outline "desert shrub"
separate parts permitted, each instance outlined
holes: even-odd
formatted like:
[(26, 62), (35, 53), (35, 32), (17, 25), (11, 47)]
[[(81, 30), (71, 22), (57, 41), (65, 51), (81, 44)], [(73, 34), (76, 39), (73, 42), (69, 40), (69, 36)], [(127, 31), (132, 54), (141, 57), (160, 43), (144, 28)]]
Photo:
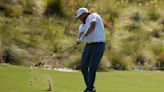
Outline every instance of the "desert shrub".
[(102, 61), (101, 61), (98, 68), (98, 71), (108, 71), (109, 69), (109, 67), (107, 67), (106, 63), (105, 63)]
[(127, 41), (129, 42), (124, 42), (121, 47), (121, 49), (122, 47), (121, 52), (128, 55), (134, 54), (134, 53), (139, 47), (140, 45), (141, 44), (136, 41)]
[(80, 60), (76, 60), (76, 61), (71, 62), (68, 67), (75, 70), (80, 70)]
[(129, 24), (128, 24), (124, 27), (130, 32), (139, 31), (140, 29), (140, 24), (136, 23), (131, 23)]
[(159, 24), (163, 25), (164, 27), (164, 19), (161, 19), (159, 22)]
[(5, 12), (5, 15), (8, 16), (12, 16), (17, 17), (22, 15), (23, 13), (23, 8), (21, 4), (20, 6), (20, 0), (3, 0), (1, 1), (0, 2), (0, 6), (2, 10), (5, 10), (2, 12)]
[(13, 5), (7, 4), (9, 5), (5, 5), (5, 8), (6, 16), (12, 16), (17, 17), (22, 15), (23, 14), (23, 10), (21, 5)]
[(125, 56), (123, 59), (125, 63), (125, 69), (128, 70), (133, 70), (135, 64), (134, 63), (134, 58), (131, 56)]
[(150, 9), (149, 11), (148, 9), (147, 18), (152, 21), (157, 21), (160, 17), (160, 13), (155, 9)]
[(140, 12), (136, 12), (130, 16), (130, 19), (134, 22), (141, 22), (143, 19), (143, 17)]
[(12, 42), (13, 44), (12, 37), (14, 37), (13, 31), (11, 31), (12, 28), (10, 24), (12, 22), (8, 21), (5, 21), (4, 23), (3, 21), (0, 27), (0, 34), (1, 40), (0, 38), (2, 48), (5, 47), (11, 46), (10, 45)]
[(0, 3), (0, 11), (4, 11), (4, 4), (2, 0)]
[(52, 15), (56, 14), (63, 15), (64, 14), (62, 6), (63, 2), (62, 0), (48, 0), (47, 3), (47, 8), (45, 12), (46, 15)]
[(138, 3), (145, 4), (146, 2), (150, 2), (152, 0), (126, 0), (130, 3), (135, 3), (140, 4)]
[[(4, 62), (3, 61), (2, 56), (2, 49), (0, 49), (0, 63)], [(1, 43), (0, 46), (1, 48)]]
[(11, 49), (7, 49), (3, 51), (3, 54), (2, 59), (4, 63), (8, 63), (16, 65), (20, 65), (21, 63), (21, 59), (19, 55), (15, 52), (14, 53)]
[(155, 53), (154, 54), (158, 56), (160, 54), (164, 52), (164, 48), (162, 42), (151, 41), (153, 42), (149, 44), (151, 45), (150, 46), (151, 50)]
[(144, 46), (144, 42), (146, 45), (146, 41), (148, 38), (144, 35), (147, 35), (147, 33), (141, 31), (139, 32), (133, 33), (128, 33), (131, 35), (126, 37), (126, 38), (119, 40), (121, 41), (121, 45), (119, 46), (121, 46), (121, 50), (120, 51), (125, 54), (127, 55), (131, 55), (135, 53), (139, 48), (140, 50), (140, 46), (141, 48), (143, 44)]
[(152, 44), (151, 43), (151, 47), (150, 47), (152, 51), (155, 55), (156, 57), (157, 69), (164, 70), (164, 47), (161, 43), (155, 42)]
[(69, 55), (66, 56), (66, 58), (64, 58), (61, 60), (64, 66), (68, 68), (76, 70), (80, 70), (81, 59), (80, 55), (82, 55), (78, 53), (77, 55), (77, 51), (75, 56), (75, 52), (73, 53), (69, 52)]
[(124, 53), (120, 52), (111, 52), (111, 55), (109, 57), (110, 67), (108, 67), (109, 69), (122, 70), (132, 70), (135, 64), (134, 65), (134, 60), (133, 55), (125, 55)]
[(157, 58), (157, 69), (162, 70), (164, 70), (164, 51), (158, 55)]
[(33, 0), (27, 0), (23, 3), (22, 3), (24, 7), (24, 13), (27, 14), (33, 14), (34, 2)]
[(4, 0), (0, 1), (0, 6), (3, 11), (4, 9), (4, 11), (6, 15), (6, 16), (10, 16), (15, 17), (22, 16), (23, 14), (27, 14), (42, 15), (44, 13), (46, 4), (45, 1), (47, 0)]
[[(75, 59), (71, 59), (72, 60), (68, 62), (70, 62), (67, 66), (69, 68), (77, 70), (80, 70), (81, 68), (80, 69), (81, 65), (80, 67), (81, 61), (81, 56), (79, 56), (77, 57), (75, 58), (77, 59), (73, 58)], [(102, 59), (99, 65), (98, 70), (99, 71), (108, 71), (109, 69), (108, 70), (109, 66), (108, 68), (106, 64)], [(66, 59), (69, 60), (70, 60), (70, 59)], [(67, 62), (69, 61), (65, 61)]]
[(151, 33), (152, 36), (156, 38), (160, 38), (161, 37), (160, 33), (160, 30), (156, 29), (154, 29)]
[(111, 64), (110, 68), (112, 68), (116, 70), (125, 70), (126, 69), (125, 66), (125, 62), (123, 61), (123, 57), (125, 57), (121, 54), (115, 52), (111, 54), (114, 54), (109, 57), (109, 62), (110, 60)]
[(98, 71), (107, 71), (111, 69), (111, 61), (110, 63), (109, 59), (107, 55), (109, 53), (104, 52), (104, 54), (100, 62), (99, 66)]
[(155, 68), (156, 63), (156, 59), (152, 51), (148, 51), (144, 50), (145, 51), (141, 50), (143, 51), (138, 50), (136, 53), (135, 58), (135, 64), (138, 66), (142, 66), (142, 69), (145, 70), (154, 70)]
[(54, 39), (49, 39), (52, 41), (50, 43), (52, 47), (51, 47), (53, 52), (55, 52), (55, 53), (61, 50), (63, 48), (61, 47), (65, 47), (61, 44), (63, 44), (64, 34), (64, 29), (60, 26), (56, 26), (55, 30), (52, 30), (53, 32)]
[(107, 19), (111, 22), (114, 22), (119, 16), (119, 10), (117, 8), (111, 9), (113, 8), (109, 9), (109, 10), (108, 14), (109, 12), (109, 18)]
[(140, 12), (135, 12), (131, 15), (130, 15), (129, 19), (129, 23), (125, 24), (125, 28), (129, 31), (132, 32), (141, 30), (141, 22), (143, 21), (143, 17)]
[(46, 7), (46, 1), (48, 0), (25, 0), (24, 2), (23, 0), (21, 4), (24, 8), (24, 13), (26, 14), (28, 14), (41, 15), (39, 16), (43, 15), (44, 12)]

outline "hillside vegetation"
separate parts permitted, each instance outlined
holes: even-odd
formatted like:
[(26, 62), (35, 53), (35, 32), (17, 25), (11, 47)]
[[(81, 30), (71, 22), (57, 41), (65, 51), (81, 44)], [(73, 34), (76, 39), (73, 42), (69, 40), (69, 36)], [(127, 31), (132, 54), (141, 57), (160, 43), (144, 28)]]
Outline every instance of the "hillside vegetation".
[(106, 71), (111, 69), (122, 70), (164, 70), (164, 11), (163, 13), (164, 5), (164, 0), (0, 0), (0, 62), (13, 64), (27, 66), (49, 67), (53, 68), (62, 67), (66, 67), (74, 69), (79, 69), (79, 65), (81, 56), (82, 49), (85, 44), (76, 45), (71, 47), (76, 41), (78, 34), (78, 27), (81, 22), (76, 20), (75, 19), (76, 10), (81, 7), (86, 7), (92, 12), (96, 12), (100, 14), (104, 22), (106, 35), (106, 42), (107, 44), (105, 54), (103, 57), (99, 70), (104, 70)]

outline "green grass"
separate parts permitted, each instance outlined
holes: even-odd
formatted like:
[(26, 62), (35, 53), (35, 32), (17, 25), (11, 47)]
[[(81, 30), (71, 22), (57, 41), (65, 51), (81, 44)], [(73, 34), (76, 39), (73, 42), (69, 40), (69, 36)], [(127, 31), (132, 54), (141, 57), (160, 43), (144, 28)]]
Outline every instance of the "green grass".
[[(50, 70), (36, 69), (33, 70), (29, 68), (15, 66), (9, 65), (0, 65), (0, 92), (45, 92), (48, 88), (48, 84), (47, 80), (50, 78), (53, 84), (53, 88), (52, 92), (81, 92), (85, 86), (84, 85), (83, 79), (80, 72), (69, 73)], [(112, 71), (110, 72), (99, 72), (97, 73), (97, 77), (96, 84), (97, 92), (164, 92), (164, 87), (163, 89), (164, 81), (164, 72), (145, 72), (125, 71)]]

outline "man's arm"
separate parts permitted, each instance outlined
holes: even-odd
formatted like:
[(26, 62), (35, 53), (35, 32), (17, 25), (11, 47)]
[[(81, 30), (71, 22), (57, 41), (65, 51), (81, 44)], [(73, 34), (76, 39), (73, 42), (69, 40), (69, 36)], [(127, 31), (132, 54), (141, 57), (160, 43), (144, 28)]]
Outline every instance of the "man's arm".
[(81, 37), (84, 33), (85, 32), (80, 32), (79, 36), (79, 40)]
[(94, 31), (96, 24), (96, 22), (94, 21), (90, 23), (92, 24), (91, 25), (86, 32), (80, 32), (79, 37), (79, 39), (77, 39), (77, 44), (79, 44), (81, 39), (83, 39), (83, 38), (88, 36), (90, 33)]
[(76, 42), (78, 44), (80, 44), (80, 39), (84, 33), (85, 32), (80, 32), (79, 36)]
[(87, 31), (84, 36), (87, 36), (94, 31), (96, 25), (96, 21), (92, 21), (94, 22), (91, 22), (91, 25)]

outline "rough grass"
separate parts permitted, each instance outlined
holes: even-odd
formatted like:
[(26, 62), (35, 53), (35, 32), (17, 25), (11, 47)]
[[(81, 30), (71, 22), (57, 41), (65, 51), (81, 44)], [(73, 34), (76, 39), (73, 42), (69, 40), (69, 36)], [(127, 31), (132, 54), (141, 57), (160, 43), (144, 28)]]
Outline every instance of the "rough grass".
[[(46, 92), (48, 88), (48, 80), (51, 80), (53, 87), (53, 88), (52, 92), (81, 92), (85, 86), (84, 85), (83, 79), (80, 72), (69, 73), (50, 70), (37, 69), (33, 69), (8, 65), (0, 65), (0, 91), (3, 92)], [(97, 77), (96, 84), (97, 92), (163, 92), (164, 90), (163, 86), (164, 84), (164, 77), (163, 79), (164, 73), (162, 72), (148, 72), (122, 71), (112, 71), (110, 72), (98, 72)]]

